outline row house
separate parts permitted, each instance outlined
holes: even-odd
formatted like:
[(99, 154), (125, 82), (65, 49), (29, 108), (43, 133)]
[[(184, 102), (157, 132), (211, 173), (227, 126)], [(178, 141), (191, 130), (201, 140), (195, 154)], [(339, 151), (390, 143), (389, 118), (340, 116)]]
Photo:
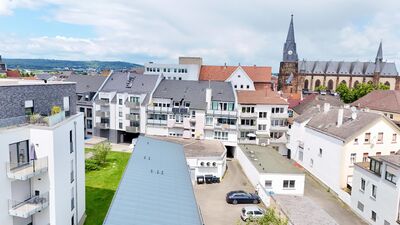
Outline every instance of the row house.
[(75, 83), (67, 82), (53, 82), (1, 79), (0, 84), (0, 131), (0, 164), (0, 225), (47, 224), (83, 224), (85, 217), (85, 184), (83, 114), (76, 111), (76, 102)]
[(239, 137), (238, 142), (242, 144), (254, 144), (275, 146), (282, 150), (285, 149), (286, 141), (286, 133), (288, 130), (288, 102), (279, 96), (279, 94), (271, 90), (261, 89), (262, 90), (250, 91), (237, 91), (238, 104), (239, 120), (238, 118)]
[(398, 179), (400, 175), (400, 155), (393, 154), (391, 155), (380, 155), (368, 157), (368, 161), (364, 162), (356, 163), (354, 169), (352, 194), (351, 195), (351, 208), (362, 218), (370, 224), (375, 224), (394, 225), (399, 223), (400, 219), (400, 196), (399, 181)]
[(353, 186), (353, 177), (354, 163), (357, 162), (367, 161), (369, 156), (388, 155), (399, 150), (398, 139), (400, 132), (399, 128), (390, 120), (385, 116), (375, 113), (358, 111), (354, 108), (333, 108), (327, 103), (322, 107), (313, 107), (296, 118), (289, 132), (289, 142), (287, 146), (291, 157), (302, 166), (326, 185), (341, 198), (350, 205), (348, 194)]
[(112, 142), (117, 143), (126, 142), (124, 143), (129, 143), (141, 133), (145, 133), (146, 117), (145, 107), (151, 98), (152, 92), (160, 80), (160, 76), (152, 75), (145, 76), (140, 74), (116, 72), (111, 74), (103, 86), (95, 97), (94, 105), (95, 115), (95, 135), (106, 138)]

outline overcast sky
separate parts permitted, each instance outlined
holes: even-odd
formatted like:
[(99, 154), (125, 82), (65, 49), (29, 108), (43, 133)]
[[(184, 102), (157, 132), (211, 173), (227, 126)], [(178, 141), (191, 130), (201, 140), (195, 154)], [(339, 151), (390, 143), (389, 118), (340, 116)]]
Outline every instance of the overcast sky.
[(400, 0), (313, 0), (301, 1), (297, 0), (285, 1), (259, 0), (238, 1), (234, 0), (144, 0), (140, 1), (130, 0), (0, 0), (0, 27), (2, 34), (0, 40), (0, 54), (7, 58), (41, 58), (83, 60), (122, 60), (141, 64), (150, 61), (162, 63), (177, 63), (177, 56), (201, 56), (206, 64), (226, 64), (270, 65), (276, 73), (282, 56), (282, 50), (289, 24), (291, 14), (293, 13), (298, 54), (300, 59), (317, 60), (374, 60), (380, 40), (383, 40), (384, 60), (400, 62)]

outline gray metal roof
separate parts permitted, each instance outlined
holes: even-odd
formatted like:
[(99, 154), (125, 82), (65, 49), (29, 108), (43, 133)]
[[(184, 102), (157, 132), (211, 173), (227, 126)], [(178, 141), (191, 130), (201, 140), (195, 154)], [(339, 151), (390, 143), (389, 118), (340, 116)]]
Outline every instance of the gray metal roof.
[[(286, 41), (284, 45), (283, 52), (283, 61), (285, 62), (289, 62), (298, 61), (298, 57), (297, 53), (296, 46), (294, 31), (293, 19), (293, 15), (291, 15), (291, 19), (288, 32)], [(289, 51), (291, 51), (291, 54), (289, 54)]]
[(291, 109), (300, 115), (307, 111), (310, 108), (320, 105), (321, 109), (323, 107), (324, 103), (329, 103), (331, 107), (332, 106), (341, 107), (339, 106), (344, 106), (344, 104), (340, 99), (340, 98), (336, 96), (326, 95), (322, 95), (312, 94), (307, 96), (297, 105)]
[[(106, 82), (104, 86), (101, 90), (103, 92), (115, 92), (122, 93), (137, 94), (141, 94), (150, 93), (154, 88), (157, 82), (158, 76), (156, 75), (146, 75), (131, 73), (119, 72), (115, 72), (110, 75), (110, 78)], [(132, 82), (129, 84), (129, 80)]]
[(69, 77), (63, 80), (66, 80), (64, 81), (76, 82), (76, 92), (79, 93), (93, 92), (97, 92), (107, 77), (96, 75), (98, 76), (86, 75), (80, 75), (72, 74), (67, 76)]
[(175, 101), (180, 101), (182, 100), (190, 102), (190, 107), (196, 109), (206, 109), (207, 104), (205, 100), (206, 100), (206, 89), (210, 86), (212, 90), (212, 100), (219, 101), (231, 102), (235, 102), (235, 98), (233, 89), (230, 82), (210, 81), (197, 81), (175, 80), (162, 80), (153, 94), (153, 98), (160, 98), (171, 99)]
[(148, 137), (140, 136), (137, 142), (132, 155), (130, 159), (104, 222), (104, 225), (193, 225), (201, 225), (202, 221), (199, 212), (194, 194), (182, 145), (154, 139)]

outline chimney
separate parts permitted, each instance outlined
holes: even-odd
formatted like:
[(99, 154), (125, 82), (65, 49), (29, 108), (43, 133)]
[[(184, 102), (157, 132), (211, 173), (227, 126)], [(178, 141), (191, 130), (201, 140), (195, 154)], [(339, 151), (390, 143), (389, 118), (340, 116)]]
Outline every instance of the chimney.
[(226, 61), (224, 64), (224, 69), (228, 68), (227, 67)]
[(343, 114), (344, 110), (343, 108), (339, 108), (338, 111), (337, 123), (337, 127), (340, 127), (342, 125), (343, 121)]
[(323, 111), (324, 110), (323, 112), (326, 113), (330, 110), (330, 104), (328, 103), (324, 103)]
[(206, 91), (206, 97), (207, 109), (211, 109), (211, 102), (212, 94), (212, 90), (211, 88), (207, 88)]

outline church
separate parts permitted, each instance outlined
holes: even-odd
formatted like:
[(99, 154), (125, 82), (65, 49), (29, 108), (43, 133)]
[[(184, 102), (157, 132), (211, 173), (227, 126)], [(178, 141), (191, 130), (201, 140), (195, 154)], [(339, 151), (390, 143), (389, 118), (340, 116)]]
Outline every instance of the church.
[(377, 84), (381, 83), (389, 86), (390, 90), (400, 90), (400, 78), (394, 62), (387, 62), (383, 60), (382, 43), (380, 43), (375, 60), (370, 62), (350, 61), (313, 61), (303, 60), (299, 61), (296, 46), (293, 19), (292, 14), (286, 41), (283, 48), (283, 59), (280, 65), (278, 83), (278, 88), (285, 93), (299, 94), (303, 91), (312, 91), (320, 86), (324, 86), (329, 90), (335, 90), (340, 83), (345, 83), (350, 89), (361, 83), (372, 83)]

